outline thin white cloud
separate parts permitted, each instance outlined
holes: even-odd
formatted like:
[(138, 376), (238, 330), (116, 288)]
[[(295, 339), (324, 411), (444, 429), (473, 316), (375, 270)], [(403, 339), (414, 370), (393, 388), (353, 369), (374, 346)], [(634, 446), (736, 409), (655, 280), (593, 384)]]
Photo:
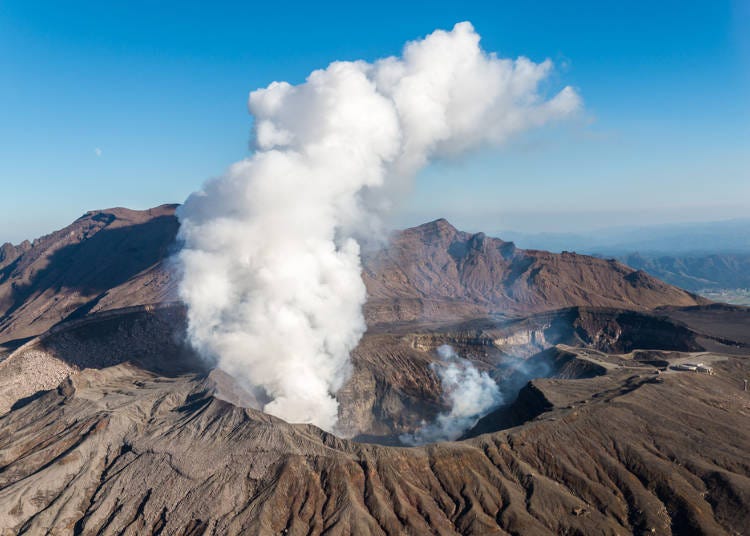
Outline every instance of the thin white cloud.
[(97, 146), (94, 150), (94, 152), (97, 157), (101, 157), (102, 155), (102, 149), (98, 147)]

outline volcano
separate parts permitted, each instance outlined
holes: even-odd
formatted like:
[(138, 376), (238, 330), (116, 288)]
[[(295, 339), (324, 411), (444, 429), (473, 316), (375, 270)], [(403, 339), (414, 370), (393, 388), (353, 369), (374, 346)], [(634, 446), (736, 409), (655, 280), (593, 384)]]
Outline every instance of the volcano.
[[(750, 309), (713, 303), (613, 260), (519, 249), (511, 242), (459, 231), (443, 219), (394, 234), (386, 248), (365, 254), (362, 274), (369, 296), (364, 310), (369, 329), (352, 355), (353, 373), (338, 395), (341, 432), (338, 437), (310, 425), (291, 424), (252, 408), (258, 405), (230, 377), (198, 357), (185, 338), (186, 312), (178, 297), (171, 257), (179, 248), (174, 204), (143, 211), (113, 209), (89, 212), (64, 229), (22, 245), (0, 248), (0, 522), (4, 534), (628, 534), (742, 534), (750, 524), (750, 397), (742, 381), (750, 376)], [(446, 410), (440, 381), (431, 365), (439, 359), (437, 348), (446, 344), (502, 385), (508, 399), (456, 440), (405, 449), (398, 439)], [(678, 364), (700, 361), (711, 374), (678, 371)]]

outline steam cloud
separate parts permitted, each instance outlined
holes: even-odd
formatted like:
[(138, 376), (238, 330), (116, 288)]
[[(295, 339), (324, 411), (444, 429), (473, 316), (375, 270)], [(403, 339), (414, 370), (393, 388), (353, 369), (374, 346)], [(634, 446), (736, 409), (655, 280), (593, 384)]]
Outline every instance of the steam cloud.
[(359, 241), (381, 229), (381, 216), (390, 206), (388, 194), (402, 186), (430, 159), (455, 155), (482, 145), (501, 143), (514, 134), (569, 115), (580, 107), (580, 98), (570, 86), (546, 100), (537, 89), (553, 67), (550, 61), (535, 63), (525, 58), (512, 60), (485, 53), (471, 24), (463, 21), (449, 31), (436, 31), (422, 40), (407, 43), (402, 55), (373, 62), (335, 62), (312, 73), (300, 86), (278, 81), (249, 94), (249, 109), (254, 118), (254, 155), (231, 166), (224, 176), (209, 181), (181, 207), (181, 296), (188, 306), (189, 337), (196, 348), (256, 395), (260, 409), (289, 421), (312, 423), (331, 431), (337, 423), (338, 404), (333, 396), (346, 380), (350, 371), (349, 355), (366, 328), (361, 310), (367, 294), (360, 275)]
[(413, 434), (404, 434), (399, 437), (403, 443), (415, 445), (447, 440), (455, 440), (477, 423), (479, 419), (504, 402), (500, 386), (485, 372), (481, 372), (469, 361), (459, 357), (451, 346), (444, 345), (438, 348), (438, 352), (444, 363), (434, 363), (430, 365), (440, 378), (445, 400), (450, 406), (450, 412), (439, 414), (434, 422), (423, 426)]
[(437, 349), (443, 363), (434, 363), (430, 366), (437, 374), (441, 382), (444, 400), (450, 407), (449, 411), (438, 415), (434, 422), (430, 423), (423, 422), (421, 427), (414, 433), (402, 434), (399, 438), (404, 444), (417, 445), (457, 439), (476, 425), (479, 420), (502, 405), (512, 402), (526, 383), (535, 378), (548, 377), (553, 371), (553, 365), (547, 356), (539, 354), (529, 359), (511, 355), (504, 355), (494, 368), (501, 378), (497, 381), (485, 372), (481, 372), (469, 361), (460, 357), (450, 345), (443, 345)]

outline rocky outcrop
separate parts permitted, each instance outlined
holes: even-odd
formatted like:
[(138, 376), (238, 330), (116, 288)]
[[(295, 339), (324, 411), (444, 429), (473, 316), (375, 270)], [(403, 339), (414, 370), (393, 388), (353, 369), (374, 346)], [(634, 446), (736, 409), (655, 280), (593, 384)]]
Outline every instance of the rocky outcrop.
[(87, 368), (99, 369), (127, 362), (166, 376), (204, 367), (203, 363), (184, 340), (184, 310), (180, 305), (167, 304), (158, 306), (136, 306), (120, 310), (99, 312), (79, 319), (70, 320), (51, 329), (41, 336), (28, 341), (0, 362), (0, 414), (7, 412), (11, 407), (31, 397), (38, 396), (38, 392), (56, 388), (62, 380)]

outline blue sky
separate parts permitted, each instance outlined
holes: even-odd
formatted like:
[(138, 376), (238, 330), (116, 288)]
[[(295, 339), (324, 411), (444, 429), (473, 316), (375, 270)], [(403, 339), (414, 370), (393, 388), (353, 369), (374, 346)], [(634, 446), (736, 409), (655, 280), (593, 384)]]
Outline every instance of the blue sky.
[(364, 5), (348, 2), (63, 2), (5, 0), (0, 11), (0, 242), (31, 238), (63, 226), (87, 210), (115, 206), (143, 208), (167, 202), (180, 202), (206, 179), (219, 174), (231, 163), (247, 156), (251, 122), (246, 106), (247, 92), (277, 79), (300, 83), (310, 71), (334, 60), (373, 59), (399, 52), (404, 42), (469, 19), (483, 37), (482, 46), (503, 56), (552, 59), (557, 67), (550, 89), (572, 84), (584, 98), (585, 112), (577, 120), (528, 135), (500, 149), (434, 165), (419, 175), (394, 224), (405, 225), (445, 216), (467, 230), (576, 231), (612, 225), (725, 219), (750, 216), (750, 1), (660, 2), (374, 2)]

